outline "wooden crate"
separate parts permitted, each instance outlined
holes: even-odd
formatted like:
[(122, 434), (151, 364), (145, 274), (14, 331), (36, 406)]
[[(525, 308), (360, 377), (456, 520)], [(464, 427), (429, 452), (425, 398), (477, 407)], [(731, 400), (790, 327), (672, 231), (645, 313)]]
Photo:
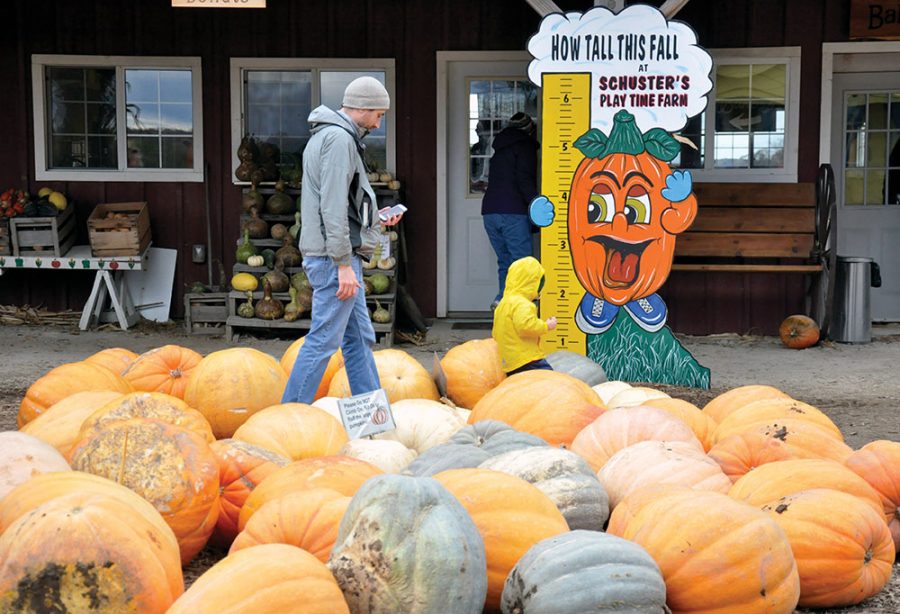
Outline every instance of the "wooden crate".
[(4, 218), (0, 219), (0, 255), (11, 255), (11, 245), (10, 240), (8, 218)]
[[(91, 248), (93, 256), (138, 256), (149, 246), (151, 238), (149, 211), (146, 202), (129, 202), (97, 204), (87, 221)], [(121, 214), (126, 216), (112, 219), (107, 217), (110, 213)]]
[(9, 219), (9, 232), (12, 244), (12, 251), (14, 256), (27, 255), (47, 255), (59, 257), (65, 255), (74, 244), (76, 239), (76, 229), (74, 207), (70, 205), (56, 216), (36, 217), (25, 217), (19, 216)]
[(203, 335), (224, 335), (224, 326), (228, 318), (228, 292), (217, 292), (215, 293), (188, 293), (184, 295), (185, 314), (184, 319), (185, 329), (188, 334)]

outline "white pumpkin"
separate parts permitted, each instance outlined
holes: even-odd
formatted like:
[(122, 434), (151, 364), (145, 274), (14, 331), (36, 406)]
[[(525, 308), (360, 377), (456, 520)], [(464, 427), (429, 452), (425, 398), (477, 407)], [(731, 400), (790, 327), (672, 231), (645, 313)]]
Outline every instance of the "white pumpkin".
[(655, 398), (669, 398), (669, 395), (661, 391), (647, 387), (631, 387), (621, 391), (612, 397), (607, 405), (609, 409), (641, 405), (644, 401)]
[(31, 435), (15, 431), (0, 432), (0, 502), (15, 487), (25, 482), (35, 475), (46, 473), (72, 470), (65, 458), (51, 445)]
[(342, 421), (341, 415), (338, 406), (338, 397), (332, 397), (326, 396), (316, 400), (311, 404), (314, 406), (324, 410), (337, 419), (338, 421)]
[(377, 467), (386, 473), (400, 473), (416, 456), (416, 452), (408, 448), (398, 441), (391, 440), (365, 439), (355, 439), (347, 442), (338, 453), (365, 461)]
[(396, 429), (376, 435), (376, 439), (399, 441), (406, 447), (420, 454), (430, 448), (445, 442), (465, 424), (452, 408), (439, 402), (425, 399), (405, 399), (391, 404)]
[(610, 509), (614, 509), (625, 496), (640, 488), (660, 484), (675, 484), (695, 489), (727, 493), (731, 487), (731, 481), (724, 473), (718, 464), (693, 443), (677, 441), (650, 441), (640, 442), (622, 449), (611, 458), (597, 474), (609, 497)]
[(592, 389), (598, 394), (606, 406), (610, 407), (609, 403), (612, 398), (619, 393), (632, 387), (629, 383), (623, 381), (613, 380), (592, 386)]

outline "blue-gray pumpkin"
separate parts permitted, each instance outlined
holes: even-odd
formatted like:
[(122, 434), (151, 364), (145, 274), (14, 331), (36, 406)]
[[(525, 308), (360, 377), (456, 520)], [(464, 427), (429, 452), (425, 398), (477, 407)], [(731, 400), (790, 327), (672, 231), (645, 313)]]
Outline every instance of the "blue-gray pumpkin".
[(546, 446), (539, 446), (510, 451), (484, 461), (479, 467), (503, 472), (521, 478), (535, 486), (551, 499), (563, 515), (572, 530), (580, 529), (602, 531), (609, 516), (608, 496), (595, 473), (583, 458), (568, 450)]
[(637, 544), (605, 533), (578, 530), (542, 540), (529, 549), (513, 568), (507, 578), (502, 595), (501, 610), (503, 614), (584, 614), (588, 612), (627, 612), (631, 614), (660, 614), (669, 611), (666, 606), (666, 586), (659, 568), (649, 553)]
[(328, 565), (343, 592), (351, 612), (375, 614), (450, 612), (465, 614), (481, 613), (487, 591), (486, 559), (483, 540), (468, 513), (453, 495), (434, 479), (385, 474), (367, 480), (353, 497), (340, 525), (338, 535)]

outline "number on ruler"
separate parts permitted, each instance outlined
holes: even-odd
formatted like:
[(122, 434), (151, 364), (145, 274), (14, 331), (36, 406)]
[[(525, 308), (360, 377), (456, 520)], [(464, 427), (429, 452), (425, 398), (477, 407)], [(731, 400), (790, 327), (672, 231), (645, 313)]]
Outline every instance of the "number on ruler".
[(560, 289), (559, 293), (560, 297), (560, 299), (565, 299), (566, 293), (565, 289)]
[(564, 103), (568, 103), (569, 101), (569, 97), (567, 92), (565, 95), (564, 93), (563, 101)]
[(561, 195), (561, 197), (562, 201), (567, 202), (568, 196), (567, 192), (565, 191), (563, 191)]
[(563, 141), (562, 144), (562, 148), (561, 146), (562, 151), (568, 151), (568, 145), (567, 141)]
[(566, 241), (565, 239), (561, 239), (560, 242), (560, 249), (562, 250), (566, 249)]

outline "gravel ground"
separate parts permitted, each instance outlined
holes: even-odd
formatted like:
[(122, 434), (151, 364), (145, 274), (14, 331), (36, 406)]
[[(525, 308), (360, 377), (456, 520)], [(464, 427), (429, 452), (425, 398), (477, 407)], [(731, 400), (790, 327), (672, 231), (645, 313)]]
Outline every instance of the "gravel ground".
[[(718, 393), (737, 386), (752, 383), (773, 385), (827, 413), (843, 432), (848, 445), (857, 448), (874, 439), (900, 440), (900, 422), (897, 411), (900, 406), (900, 325), (876, 326), (872, 344), (853, 345), (825, 343), (802, 351), (787, 350), (776, 338), (723, 335), (704, 337), (678, 337), (701, 364), (712, 368), (712, 390), (700, 390), (666, 386), (662, 388), (672, 396), (687, 400), (701, 406)], [(184, 345), (204, 354), (234, 345), (219, 337), (188, 336), (175, 324), (161, 325), (145, 322), (126, 332), (115, 329), (81, 332), (74, 326), (0, 326), (0, 347), (5, 347), (3, 376), (0, 380), (0, 430), (15, 429), (19, 402), (30, 383), (58, 364), (80, 360), (106, 347), (125, 347), (139, 353), (168, 343)], [(448, 321), (439, 321), (429, 332), (424, 345), (399, 345), (430, 369), (434, 354), (442, 355), (449, 348), (468, 339), (489, 336), (486, 330), (454, 330)], [(801, 612), (900, 614), (900, 563), (895, 563), (891, 582), (877, 595), (856, 607), (828, 610), (797, 610)], [(253, 347), (280, 358), (291, 339), (242, 337), (237, 345)], [(222, 553), (206, 548), (184, 570), (187, 585), (222, 557)]]

